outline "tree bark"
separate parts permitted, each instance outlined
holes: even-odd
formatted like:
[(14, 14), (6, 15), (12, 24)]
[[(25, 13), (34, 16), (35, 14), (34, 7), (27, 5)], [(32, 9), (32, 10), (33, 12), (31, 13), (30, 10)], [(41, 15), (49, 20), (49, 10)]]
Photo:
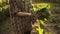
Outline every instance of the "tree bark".
[(20, 12), (26, 12), (30, 13), (31, 12), (30, 9), (31, 5), (30, 4), (30, 0), (10, 0), (10, 13), (12, 24), (13, 30), (15, 34), (24, 34), (24, 32), (29, 31), (32, 29), (31, 22), (31, 21), (30, 17), (26, 16), (27, 17), (20, 17), (22, 16), (19, 17), (15, 15), (15, 13)]

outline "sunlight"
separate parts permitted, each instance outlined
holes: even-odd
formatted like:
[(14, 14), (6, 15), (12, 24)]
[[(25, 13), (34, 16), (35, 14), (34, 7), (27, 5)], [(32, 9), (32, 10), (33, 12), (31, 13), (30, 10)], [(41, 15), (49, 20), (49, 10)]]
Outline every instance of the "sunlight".
[(0, 0), (0, 3), (2, 3), (2, 0)]

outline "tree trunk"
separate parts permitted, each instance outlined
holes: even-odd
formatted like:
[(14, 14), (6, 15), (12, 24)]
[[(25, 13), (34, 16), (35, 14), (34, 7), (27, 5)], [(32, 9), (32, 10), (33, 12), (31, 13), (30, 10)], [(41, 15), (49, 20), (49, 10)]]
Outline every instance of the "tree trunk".
[(30, 17), (26, 16), (27, 17), (21, 17), (15, 16), (15, 13), (18, 12), (31, 12), (30, 9), (30, 5), (31, 7), (30, 2), (32, 0), (10, 0), (10, 13), (11, 19), (13, 30), (14, 33), (17, 34), (24, 34), (24, 32), (29, 31), (31, 31), (32, 27), (31, 25), (31, 21)]

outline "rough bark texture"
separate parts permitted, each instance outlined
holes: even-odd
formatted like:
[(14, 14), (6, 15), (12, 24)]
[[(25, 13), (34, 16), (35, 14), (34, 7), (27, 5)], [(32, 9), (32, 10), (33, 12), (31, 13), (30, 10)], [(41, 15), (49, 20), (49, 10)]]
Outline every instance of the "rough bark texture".
[(10, 12), (11, 16), (10, 14), (12, 23), (14, 33), (17, 34), (24, 34), (24, 32), (29, 31), (32, 29), (31, 25), (31, 21), (30, 17), (26, 16), (27, 17), (21, 17), (15, 16), (15, 13), (18, 12), (30, 12), (29, 8), (30, 10), (30, 0), (10, 0), (10, 9), (11, 11)]

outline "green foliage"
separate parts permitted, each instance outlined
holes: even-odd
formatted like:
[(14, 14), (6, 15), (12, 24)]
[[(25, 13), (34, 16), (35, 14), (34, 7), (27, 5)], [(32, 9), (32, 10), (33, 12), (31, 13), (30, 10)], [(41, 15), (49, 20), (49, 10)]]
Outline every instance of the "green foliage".
[(40, 10), (41, 12), (41, 16), (39, 18), (42, 20), (44, 20), (44, 18), (49, 19), (49, 18), (51, 15), (49, 14), (51, 14), (49, 10), (45, 8), (44, 8)]
[[(40, 24), (37, 29), (36, 27), (36, 31), (37, 30), (39, 34), (43, 34), (44, 30), (45, 22), (46, 19), (49, 20), (49, 18), (51, 15), (50, 16), (51, 12), (50, 10), (49, 12), (50, 6), (51, 5), (47, 5), (43, 4), (41, 7), (39, 4), (33, 4), (33, 9), (32, 9), (34, 13), (35, 14), (39, 14), (38, 20)], [(48, 7), (48, 8), (47, 9), (47, 7)]]
[(33, 8), (32, 7), (32, 12), (35, 14), (41, 12), (40, 16), (39, 14), (40, 17), (39, 18), (40, 20), (44, 20), (44, 18), (49, 19), (49, 18), (51, 15), (50, 16), (51, 12), (51, 11), (48, 10), (52, 7), (51, 6), (49, 3), (35, 3), (37, 4), (32, 4)]
[(42, 8), (50, 9), (51, 7), (52, 6), (48, 3), (35, 3), (37, 4), (32, 4), (33, 8), (32, 9), (35, 14), (38, 10), (44, 9)]
[(7, 17), (9, 17), (9, 6), (6, 1), (7, 0), (3, 0), (1, 4), (0, 2), (0, 21), (6, 20)]
[[(2, 33), (7, 31), (8, 33), (7, 29), (8, 30), (10, 26), (9, 23), (10, 21), (9, 16), (10, 18), (9, 9), (9, 3), (7, 1), (9, 0), (0, 0), (0, 30)], [(8, 20), (7, 21), (7, 19), (8, 19)]]
[(6, 20), (9, 16), (9, 9), (6, 10), (1, 12), (0, 13), (0, 21), (2, 21)]

